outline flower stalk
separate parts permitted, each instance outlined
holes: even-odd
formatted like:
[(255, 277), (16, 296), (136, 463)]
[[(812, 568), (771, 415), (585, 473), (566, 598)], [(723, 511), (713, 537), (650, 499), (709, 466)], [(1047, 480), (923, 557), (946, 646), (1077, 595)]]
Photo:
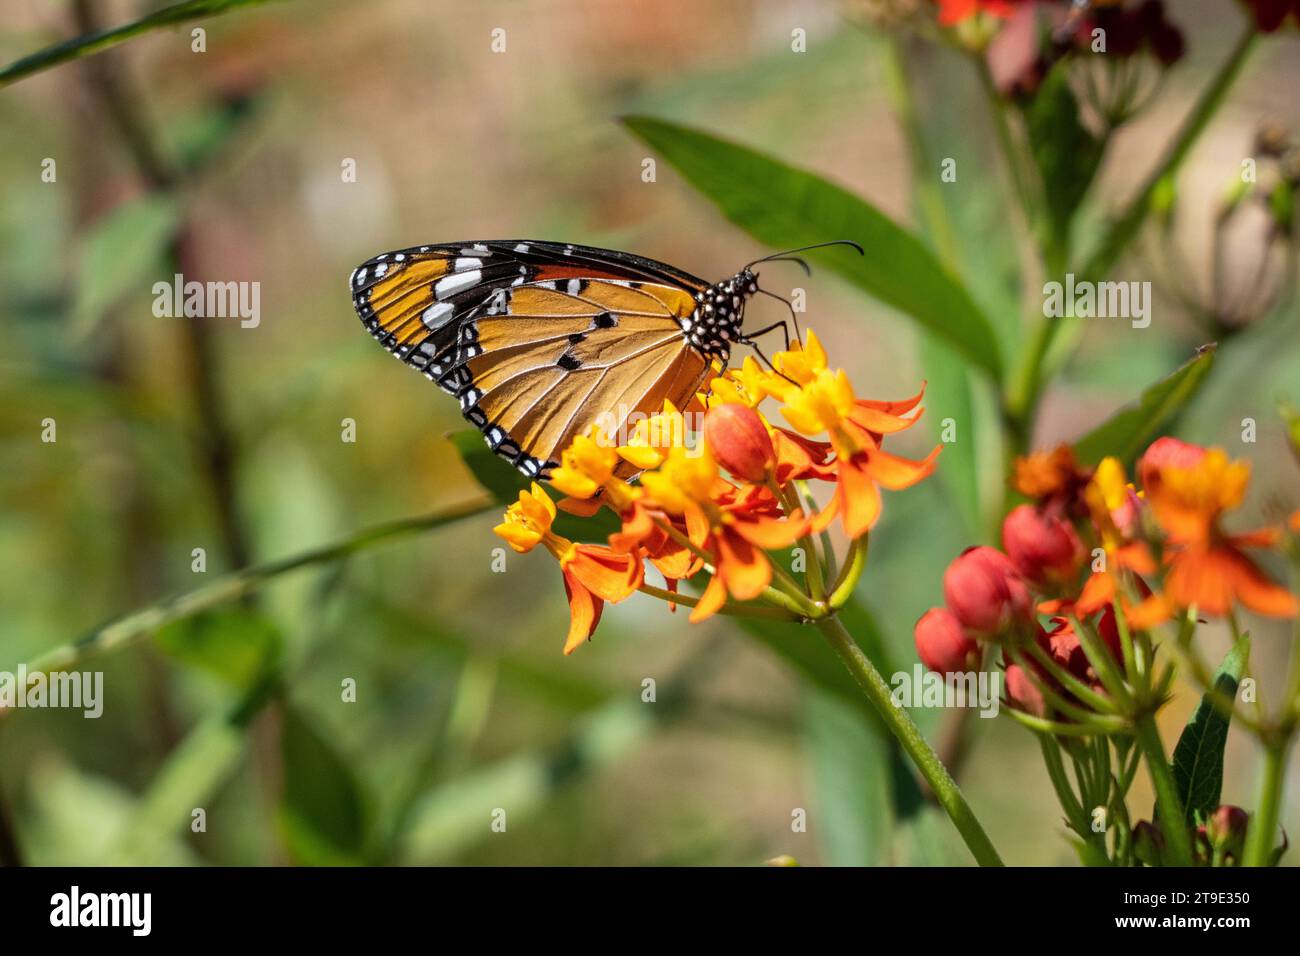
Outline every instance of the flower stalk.
[(898, 740), (928, 784), (936, 799), (946, 812), (977, 862), (983, 866), (1003, 866), (1002, 861), (987, 834), (970, 808), (962, 792), (905, 709), (893, 705), (889, 686), (837, 617), (831, 616), (817, 622), (816, 626), (842, 661), (886, 725)]

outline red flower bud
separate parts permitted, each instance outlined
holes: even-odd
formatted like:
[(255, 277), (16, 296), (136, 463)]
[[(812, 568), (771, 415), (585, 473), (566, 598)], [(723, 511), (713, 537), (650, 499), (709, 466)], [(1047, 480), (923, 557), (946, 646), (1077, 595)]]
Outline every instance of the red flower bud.
[(1248, 813), (1240, 807), (1229, 805), (1221, 805), (1208, 818), (1205, 825), (1206, 835), (1212, 846), (1229, 850), (1239, 849), (1246, 833), (1249, 817)]
[(758, 413), (745, 405), (730, 403), (712, 407), (706, 414), (703, 427), (704, 440), (719, 464), (734, 476), (744, 481), (755, 483), (762, 483), (775, 465), (776, 457), (772, 441)]
[(1002, 531), (1003, 548), (1017, 570), (1029, 580), (1039, 582), (1047, 581), (1064, 582), (1076, 574), (1084, 557), (1083, 546), (1074, 528), (1068, 521), (1042, 513), (1030, 505), (1025, 504), (1013, 509), (1004, 520)]
[(1115, 660), (1122, 660), (1122, 645), (1117, 625), (1114, 604), (1107, 604), (1102, 612), (1097, 625), (1097, 632)]
[(1017, 710), (1039, 717), (1046, 716), (1046, 704), (1041, 691), (1030, 674), (1017, 663), (1006, 666), (1004, 678), (1005, 691), (1008, 702)]
[(967, 549), (952, 562), (945, 571), (943, 584), (946, 604), (964, 627), (976, 636), (996, 637), (1011, 629), (1019, 627), (1034, 620), (1034, 606), (1028, 590), (1009, 559), (993, 548), (981, 546)]
[(978, 666), (980, 655), (977, 643), (965, 633), (956, 617), (945, 608), (932, 608), (917, 621), (914, 630), (916, 648), (921, 661), (930, 670), (942, 675), (972, 671)]

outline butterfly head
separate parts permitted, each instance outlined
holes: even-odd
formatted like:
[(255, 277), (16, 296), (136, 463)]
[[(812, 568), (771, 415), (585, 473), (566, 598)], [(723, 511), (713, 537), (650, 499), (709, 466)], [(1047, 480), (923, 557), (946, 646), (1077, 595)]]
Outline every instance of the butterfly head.
[(747, 266), (732, 277), (714, 284), (696, 295), (696, 308), (682, 323), (690, 343), (706, 355), (728, 361), (732, 345), (743, 339), (742, 327), (745, 304), (750, 297), (758, 291), (757, 277)]

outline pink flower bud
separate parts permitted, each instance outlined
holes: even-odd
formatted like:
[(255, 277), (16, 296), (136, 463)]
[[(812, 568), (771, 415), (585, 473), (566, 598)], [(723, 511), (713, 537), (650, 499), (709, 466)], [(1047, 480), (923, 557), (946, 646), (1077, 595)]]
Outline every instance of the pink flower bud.
[(1009, 703), (1017, 710), (1039, 717), (1046, 717), (1046, 704), (1041, 691), (1029, 673), (1018, 664), (1010, 664), (1005, 669), (1004, 682), (1006, 697)]
[(1240, 850), (1247, 828), (1249, 817), (1248, 813), (1240, 807), (1229, 805), (1221, 805), (1208, 818), (1205, 825), (1206, 835), (1212, 846), (1230, 851)]
[(1018, 571), (1028, 579), (1037, 582), (1064, 582), (1074, 577), (1084, 558), (1083, 546), (1074, 528), (1068, 521), (1042, 513), (1026, 503), (1014, 509), (1007, 515), (1002, 527), (1002, 541), (1004, 550)]
[(715, 406), (706, 413), (703, 428), (704, 440), (718, 463), (735, 477), (750, 483), (762, 483), (775, 465), (776, 456), (771, 438), (757, 412), (745, 405), (729, 403)]
[(945, 608), (931, 608), (917, 622), (914, 629), (915, 643), (920, 660), (930, 670), (943, 675), (974, 670), (978, 666), (980, 655), (978, 644), (965, 633), (956, 617)]
[(967, 549), (952, 562), (945, 571), (943, 584), (946, 604), (965, 628), (978, 637), (998, 637), (1013, 629), (1018, 629), (1034, 620), (1034, 605), (1025, 584), (1008, 558), (993, 548), (981, 546)]

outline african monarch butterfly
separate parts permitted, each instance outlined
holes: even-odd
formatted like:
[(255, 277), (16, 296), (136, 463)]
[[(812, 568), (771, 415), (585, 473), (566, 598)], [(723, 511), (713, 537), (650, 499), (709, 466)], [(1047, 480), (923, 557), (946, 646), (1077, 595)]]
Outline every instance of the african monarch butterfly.
[(369, 331), (385, 348), (460, 400), (463, 416), (482, 432), (490, 448), (530, 477), (543, 477), (558, 464), (561, 451), (579, 434), (585, 434), (604, 410), (622, 409), (628, 417), (661, 411), (665, 398), (682, 409), (729, 358), (733, 343), (756, 346), (752, 337), (786, 325), (784, 321), (746, 335), (742, 327), (745, 304), (759, 289), (754, 264), (791, 259), (792, 253), (833, 244), (859, 245), (844, 239), (757, 259), (729, 278), (711, 284), (664, 263), (625, 252), (545, 241), (501, 240), (417, 246), (376, 256), (355, 269), (350, 281), (354, 307)]

